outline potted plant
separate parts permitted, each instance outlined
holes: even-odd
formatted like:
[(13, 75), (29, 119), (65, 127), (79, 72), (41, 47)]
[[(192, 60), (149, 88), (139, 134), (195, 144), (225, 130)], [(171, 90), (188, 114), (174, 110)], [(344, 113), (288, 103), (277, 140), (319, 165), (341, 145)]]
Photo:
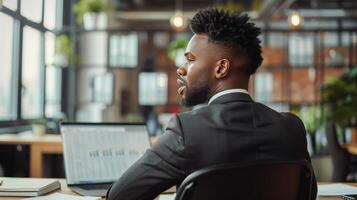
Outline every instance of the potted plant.
[(304, 124), (306, 131), (307, 132), (311, 142), (312, 154), (317, 154), (318, 152), (316, 141), (316, 133), (319, 128), (323, 125), (324, 121), (322, 114), (321, 106), (309, 106), (301, 109), (301, 110), (298, 114), (300, 118)]
[(44, 135), (46, 134), (47, 124), (47, 120), (44, 118), (38, 118), (40, 119), (35, 119), (31, 121), (32, 127), (32, 133), (35, 135), (39, 136)]
[(168, 51), (168, 57), (172, 59), (177, 67), (181, 66), (185, 62), (185, 58), (184, 53), (185, 53), (185, 49), (188, 43), (188, 40), (184, 38), (180, 38), (173, 41), (169, 44)]
[(102, 29), (106, 28), (107, 21), (107, 17), (105, 13), (106, 7), (107, 9), (107, 4), (106, 0), (78, 0), (76, 4), (74, 5), (73, 10), (76, 14), (76, 19), (78, 24), (83, 24), (84, 29), (88, 30), (97, 29)]
[(357, 133), (356, 129), (357, 123), (357, 67), (348, 70), (339, 78), (330, 78), (324, 86), (323, 89), (323, 102), (326, 109), (326, 116), (327, 120), (332, 121), (344, 129), (350, 127), (352, 131), (352, 141), (357, 139)]
[(72, 47), (72, 43), (70, 39), (67, 35), (63, 34), (62, 34), (56, 37), (55, 49), (54, 62), (54, 64), (58, 66), (64, 67), (68, 66), (71, 63), (73, 63), (73, 59), (74, 51)]

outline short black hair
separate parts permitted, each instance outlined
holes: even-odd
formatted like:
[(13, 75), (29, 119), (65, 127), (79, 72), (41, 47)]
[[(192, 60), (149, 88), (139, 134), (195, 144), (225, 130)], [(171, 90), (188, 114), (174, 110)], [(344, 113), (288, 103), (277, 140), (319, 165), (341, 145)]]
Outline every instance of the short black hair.
[(261, 55), (261, 42), (258, 37), (261, 32), (260, 28), (256, 27), (254, 23), (249, 22), (249, 17), (245, 14), (234, 13), (230, 13), (226, 11), (214, 8), (207, 8), (198, 11), (194, 16), (190, 24), (190, 28), (194, 34), (207, 34), (210, 42), (216, 42), (222, 44), (232, 50), (233, 55), (245, 56), (248, 62), (246, 71), (249, 75), (255, 73), (257, 69), (261, 64), (263, 59)]

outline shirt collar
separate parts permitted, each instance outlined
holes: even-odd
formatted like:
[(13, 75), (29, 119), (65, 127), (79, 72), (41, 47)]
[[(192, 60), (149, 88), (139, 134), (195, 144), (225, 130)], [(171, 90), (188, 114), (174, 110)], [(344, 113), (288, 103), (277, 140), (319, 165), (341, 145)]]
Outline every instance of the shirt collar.
[(236, 93), (244, 93), (249, 95), (248, 91), (246, 89), (242, 89), (236, 88), (238, 89), (232, 89), (224, 90), (220, 92), (217, 93), (210, 98), (208, 102), (208, 105), (213, 101), (219, 97), (220, 97), (227, 94)]

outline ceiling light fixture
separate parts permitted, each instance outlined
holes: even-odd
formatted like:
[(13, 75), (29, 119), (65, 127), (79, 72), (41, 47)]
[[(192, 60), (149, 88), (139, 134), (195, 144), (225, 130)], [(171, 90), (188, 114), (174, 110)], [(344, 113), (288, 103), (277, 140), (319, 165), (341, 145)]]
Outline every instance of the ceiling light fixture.
[(170, 19), (170, 23), (173, 29), (179, 31), (183, 30), (187, 27), (187, 23), (186, 19), (183, 14), (182, 5), (182, 0), (176, 0), (175, 3), (175, 13)]
[(293, 11), (289, 17), (288, 20), (289, 24), (294, 28), (299, 28), (303, 23), (303, 19), (299, 12), (297, 11)]

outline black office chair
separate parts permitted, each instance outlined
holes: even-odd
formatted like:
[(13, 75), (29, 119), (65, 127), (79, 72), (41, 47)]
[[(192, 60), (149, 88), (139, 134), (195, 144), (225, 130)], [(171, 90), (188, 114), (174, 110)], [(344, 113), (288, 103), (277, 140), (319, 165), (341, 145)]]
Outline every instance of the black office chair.
[(213, 166), (198, 170), (186, 177), (178, 189), (175, 200), (307, 200), (311, 199), (312, 187), (313, 180), (311, 163), (304, 161), (255, 161), (253, 162), (226, 164)]
[(355, 181), (354, 177), (357, 170), (357, 167), (356, 156), (353, 156), (340, 146), (337, 135), (336, 127), (335, 123), (331, 122), (326, 123), (326, 128), (325, 126), (326, 134), (327, 144), (332, 161), (333, 166), (333, 170), (332, 181), (336, 182)]

